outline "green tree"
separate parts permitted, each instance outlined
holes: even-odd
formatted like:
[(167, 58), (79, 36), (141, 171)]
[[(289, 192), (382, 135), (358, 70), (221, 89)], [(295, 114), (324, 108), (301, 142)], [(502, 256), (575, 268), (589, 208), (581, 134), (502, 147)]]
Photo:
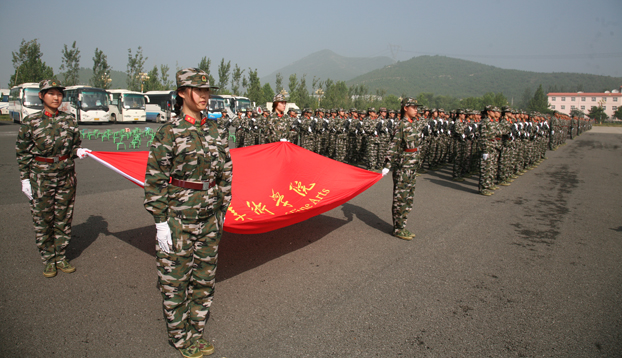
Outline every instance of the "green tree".
[(262, 89), (263, 96), (260, 101), (257, 101), (258, 104), (264, 105), (269, 102), (271, 102), (275, 95), (275, 93), (271, 87), (269, 83), (265, 83)]
[(522, 109), (527, 110), (532, 97), (531, 90), (527, 87), (526, 87), (521, 98), (521, 99), (520, 103), (518, 107)]
[(42, 56), (39, 43), (36, 39), (26, 42), (23, 38), (18, 52), (12, 52), (12, 62), (16, 72), (10, 77), (9, 88), (15, 85), (27, 82), (38, 82), (44, 79), (50, 79), (54, 78), (54, 75), (52, 67), (48, 66), (41, 60)]
[(303, 75), (298, 84), (296, 91), (297, 104), (300, 108), (311, 107), (314, 101), (309, 92), (306, 83), (306, 74)]
[(94, 57), (93, 58), (93, 77), (89, 81), (91, 86), (104, 89), (109, 89), (111, 85), (110, 73), (112, 69), (107, 62), (107, 56), (100, 50), (96, 48)]
[(585, 115), (586, 114), (582, 111), (578, 109), (572, 109), (569, 114), (572, 118), (573, 117), (577, 116), (575, 117), (583, 118)]
[(249, 68), (248, 76), (249, 80), (249, 84), (247, 88), (246, 96), (250, 99), (251, 102), (262, 103), (263, 97), (263, 93), (257, 69), (253, 70)]
[(80, 54), (80, 50), (76, 46), (76, 41), (74, 41), (70, 50), (65, 43), (64, 48), (61, 52), (63, 56), (61, 65), (59, 69), (61, 71), (65, 70), (63, 84), (67, 86), (77, 85), (79, 81), (79, 76), (78, 72), (79, 70)]
[[(160, 65), (160, 77), (163, 91), (164, 90), (170, 90), (174, 88), (171, 80), (169, 80), (169, 76), (168, 72), (169, 70), (169, 66), (167, 65)], [(212, 83), (214, 82), (209, 82)]]
[(298, 84), (297, 75), (295, 74), (291, 74), (289, 78), (289, 82), (288, 86), (289, 90), (289, 97), (288, 102), (297, 103), (298, 101), (298, 97), (297, 99), (298, 93)]
[(144, 81), (144, 90), (145, 92), (150, 91), (158, 91), (163, 89), (163, 87), (161, 83), (158, 69), (156, 65), (155, 64), (152, 70), (148, 72), (148, 76), (149, 78)]
[(239, 94), (240, 88), (240, 82), (242, 78), (243, 74), (245, 70), (241, 70), (237, 64), (236, 63), (232, 74), (231, 87), (233, 94)]
[(135, 55), (132, 55), (132, 49), (128, 49), (127, 77), (127, 86), (128, 90), (137, 91), (141, 91), (141, 84), (142, 80), (141, 77), (144, 72), (144, 64), (148, 58), (143, 56), (142, 49), (140, 45), (137, 50)]
[(283, 78), (281, 74), (282, 73), (277, 73), (276, 76), (275, 89), (275, 93), (279, 93), (284, 89), (282, 83)]
[(600, 123), (602, 124), (603, 121), (608, 118), (603, 107), (601, 106), (592, 106), (588, 113), (588, 117), (594, 119)]
[(211, 59), (210, 59), (205, 56), (204, 56), (199, 63), (198, 68), (202, 70), (207, 73), (210, 83), (210, 85), (214, 85), (217, 83), (216, 82), (214, 78), (211, 74)]
[(223, 57), (220, 64), (218, 69), (219, 79), (219, 84), (220, 90), (221, 92), (226, 89), (229, 81), (230, 72), (231, 68), (231, 61), (225, 62), (224, 58)]
[(618, 119), (622, 119), (622, 106), (619, 106), (614, 113), (613, 116), (614, 117)]
[(548, 108), (549, 106), (547, 97), (543, 90), (542, 85), (540, 84), (533, 97), (530, 101), (528, 105), (528, 111), (534, 111), (546, 114), (552, 112)]

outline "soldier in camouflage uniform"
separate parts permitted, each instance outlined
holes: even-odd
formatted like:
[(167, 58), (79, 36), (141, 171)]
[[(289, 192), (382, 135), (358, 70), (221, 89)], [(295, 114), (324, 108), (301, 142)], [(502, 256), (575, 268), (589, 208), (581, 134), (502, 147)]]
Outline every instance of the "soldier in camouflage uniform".
[(283, 94), (276, 94), (273, 99), (273, 112), (269, 120), (267, 132), (267, 143), (271, 143), (283, 140), (286, 141), (290, 141), (291, 121), (284, 113), (286, 104), (287, 102)]
[(393, 235), (404, 240), (411, 240), (416, 236), (406, 229), (407, 216), (412, 209), (416, 182), (416, 173), (420, 165), (419, 151), (423, 141), (421, 129), (421, 121), (416, 121), (417, 113), (417, 101), (413, 98), (407, 97), (402, 100), (402, 119), (399, 124), (396, 133), (385, 158), (382, 172), (383, 176), (387, 174), (392, 167), (393, 171), (393, 202), (392, 207), (393, 229)]
[(196, 67), (177, 71), (177, 100), (175, 107), (177, 118), (168, 122), (158, 129), (150, 149), (144, 186), (145, 196), (144, 207), (154, 216), (157, 232), (156, 257), (160, 291), (163, 298), (163, 307), (170, 344), (179, 350), (184, 357), (196, 358), (213, 353), (214, 347), (203, 338), (203, 333), (213, 299), (219, 242), (222, 234), (225, 216), (231, 199), (232, 165), (227, 142), (221, 139), (222, 135), (214, 122), (202, 117), (201, 112), (207, 105), (211, 87), (206, 73)]
[(73, 114), (58, 111), (64, 95), (64, 88), (57, 80), (42, 80), (39, 85), (40, 90), (39, 95), (44, 107), (42, 112), (38, 112), (24, 118), (18, 132), (16, 144), (16, 153), (23, 193), (28, 197), (35, 230), (35, 240), (44, 264), (43, 276), (50, 278), (56, 276), (57, 269), (70, 274), (76, 270), (66, 259), (65, 253), (71, 237), (71, 227), (76, 190), (75, 158), (84, 158), (89, 150), (80, 148), (81, 141), (77, 123)]

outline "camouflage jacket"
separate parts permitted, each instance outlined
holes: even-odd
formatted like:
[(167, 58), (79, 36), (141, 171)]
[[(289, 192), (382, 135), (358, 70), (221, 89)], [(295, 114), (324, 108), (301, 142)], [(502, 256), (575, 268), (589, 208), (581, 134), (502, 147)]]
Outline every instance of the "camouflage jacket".
[(281, 139), (288, 139), (290, 134), (291, 126), (291, 122), (289, 117), (285, 115), (280, 117), (276, 114), (272, 114), (269, 119), (267, 134), (267, 143), (277, 142)]
[[(421, 120), (412, 120), (404, 119), (399, 122), (394, 139), (391, 142), (385, 158), (384, 165), (385, 168), (391, 169), (392, 165), (394, 169), (407, 168), (411, 168), (416, 166), (419, 153), (418, 151), (423, 143), (423, 135), (420, 128), (427, 123)], [(405, 149), (417, 149), (417, 151), (411, 152), (406, 152)]]
[[(18, 132), (16, 144), (16, 152), (20, 176), (20, 180), (28, 179), (31, 171), (37, 173), (43, 173), (54, 175), (74, 170), (74, 160), (77, 156), (77, 150), (81, 144), (80, 134), (75, 117), (71, 114), (63, 112), (58, 112), (54, 116), (46, 111), (41, 111), (24, 118)], [(52, 163), (35, 161), (35, 157), (51, 158), (56, 156), (68, 156), (68, 159)]]
[[(186, 116), (182, 111), (181, 116), (165, 124), (158, 129), (151, 146), (146, 170), (144, 207), (154, 216), (156, 223), (165, 222), (169, 216), (190, 220), (206, 219), (218, 211), (226, 212), (231, 200), (232, 164), (227, 141), (222, 139), (222, 131), (218, 129), (215, 121), (207, 120), (202, 126), (199, 120), (194, 124), (185, 120)], [(206, 190), (196, 190), (179, 187), (169, 183), (171, 178), (184, 181), (213, 183), (216, 185)]]

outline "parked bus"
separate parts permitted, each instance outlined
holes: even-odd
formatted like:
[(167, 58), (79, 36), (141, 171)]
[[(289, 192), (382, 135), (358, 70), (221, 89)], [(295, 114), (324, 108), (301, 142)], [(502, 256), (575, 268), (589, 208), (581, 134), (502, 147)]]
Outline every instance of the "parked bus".
[(209, 104), (209, 112), (220, 112), (224, 109), (226, 109), (229, 118), (233, 118), (236, 114), (230, 109), (229, 104), (229, 100), (225, 101), (225, 100), (222, 96), (218, 95), (210, 95)]
[(0, 89), (0, 114), (7, 114), (9, 113), (8, 109), (9, 103), (9, 96), (10, 90), (8, 89)]
[(226, 105), (230, 108), (233, 113), (235, 113), (239, 110), (246, 111), (247, 108), (253, 108), (253, 105), (249, 99), (245, 97), (228, 95), (214, 96), (217, 97), (222, 97)]
[(146, 122), (146, 103), (145, 95), (139, 92), (135, 92), (123, 89), (119, 89), (115, 90), (108, 90), (110, 97), (110, 122)]
[(24, 83), (19, 85), (12, 87), (9, 94), (9, 115), (12, 120), (17, 123), (21, 123), (22, 119), (27, 116), (36, 112), (43, 110), (43, 104), (41, 100), (38, 96), (39, 90), (39, 83)]
[(90, 122), (94, 123), (99, 122), (110, 122), (109, 102), (108, 93), (102, 89), (78, 85), (76, 86), (70, 86), (65, 88), (63, 101), (58, 110), (73, 114), (78, 122)]
[(146, 121), (154, 121), (158, 123), (170, 120), (176, 97), (176, 91), (170, 90), (166, 91), (149, 91), (144, 94), (147, 100), (146, 107)]

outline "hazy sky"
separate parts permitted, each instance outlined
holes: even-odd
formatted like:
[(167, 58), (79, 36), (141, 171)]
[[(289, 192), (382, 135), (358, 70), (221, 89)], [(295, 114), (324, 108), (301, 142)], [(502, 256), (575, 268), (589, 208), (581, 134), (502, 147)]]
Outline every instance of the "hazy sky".
[(217, 79), (217, 64), (223, 59), (244, 68), (252, 67), (262, 77), (316, 51), (329, 49), (342, 56), (355, 57), (393, 56), (389, 45), (400, 46), (395, 59), (403, 61), (419, 55), (442, 55), (470, 60), (503, 68), (543, 72), (578, 72), (622, 77), (622, 0), (538, 0), (400, 1), (396, 0), (374, 1), (279, 1), (275, 0), (255, 1), (135, 1), (131, 0), (83, 1), (60, 0), (56, 1), (0, 0), (0, 88), (6, 88), (10, 77), (14, 72), (11, 52), (17, 52), (22, 40), (38, 39), (45, 62), (58, 74), (64, 44), (70, 46), (75, 40), (81, 52), (80, 67), (92, 67), (95, 47), (103, 51), (113, 69), (125, 72), (127, 68), (128, 48), (135, 52), (140, 45), (147, 59), (145, 67), (148, 71), (155, 65), (168, 64), (172, 78), (176, 68), (195, 67), (204, 55), (212, 60), (212, 73)]

